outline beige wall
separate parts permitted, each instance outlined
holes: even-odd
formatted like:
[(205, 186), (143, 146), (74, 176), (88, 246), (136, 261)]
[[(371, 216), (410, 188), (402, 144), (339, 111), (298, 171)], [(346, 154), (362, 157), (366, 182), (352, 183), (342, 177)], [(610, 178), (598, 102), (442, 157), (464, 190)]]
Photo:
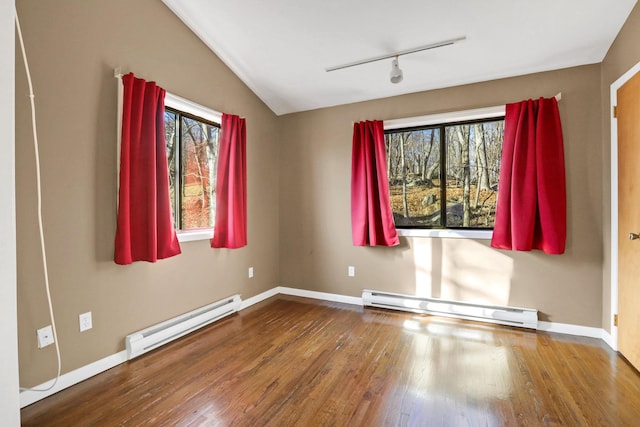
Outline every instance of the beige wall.
[[(65, 373), (124, 349), (124, 336), (134, 331), (238, 292), (245, 299), (278, 285), (278, 174), (278, 124), (276, 116), (158, 0), (55, 0), (23, 0), (18, 3), (35, 88), (42, 169), (44, 226), (52, 294)], [(182, 243), (182, 255), (153, 264), (141, 262), (121, 267), (112, 262), (116, 204), (116, 83), (112, 69), (117, 66), (157, 83), (169, 91), (220, 111), (241, 115), (247, 118), (248, 216), (249, 246), (238, 250), (211, 250), (208, 241)], [(36, 219), (35, 173), (26, 82), (21, 62), (16, 63), (16, 130), (19, 348), (21, 385), (32, 386), (54, 377), (56, 360), (53, 346), (37, 350), (35, 330), (49, 324)], [(84, 334), (78, 331), (78, 314), (91, 310), (95, 327)], [(255, 278), (247, 279), (248, 266), (255, 267)]]
[[(604, 197), (603, 201), (604, 207), (603, 226), (605, 239), (603, 251), (604, 255), (603, 272), (603, 316), (602, 323), (605, 330), (610, 331), (611, 319), (611, 253), (610, 238), (611, 216), (610, 211), (611, 193), (610, 189), (611, 181), (611, 169), (610, 165), (611, 157), (611, 139), (610, 135), (611, 125), (610, 85), (640, 61), (640, 4), (636, 5), (602, 63), (602, 94), (603, 150), (602, 154), (603, 160), (603, 178)], [(621, 230), (624, 234), (627, 230)]]
[[(602, 227), (602, 194), (600, 65), (592, 65), (575, 68), (323, 109), (284, 116), (281, 180), (281, 285), (358, 296), (364, 288), (388, 291), (538, 308), (541, 320), (601, 327)], [(562, 91), (560, 107), (565, 143), (568, 202), (568, 236), (566, 253), (558, 257), (538, 252), (524, 253), (493, 250), (486, 240), (401, 238), (401, 246), (393, 248), (354, 247), (351, 242), (350, 225), (350, 174), (352, 122), (365, 119), (391, 119), (504, 104), (532, 97), (551, 96)], [(347, 277), (347, 265), (356, 266), (356, 278)]]

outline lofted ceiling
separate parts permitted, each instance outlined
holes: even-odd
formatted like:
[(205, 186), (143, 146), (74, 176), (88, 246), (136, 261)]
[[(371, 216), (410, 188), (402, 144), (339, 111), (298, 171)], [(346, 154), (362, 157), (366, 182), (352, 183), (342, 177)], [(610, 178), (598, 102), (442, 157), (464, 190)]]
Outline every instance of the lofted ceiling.
[[(277, 115), (507, 77), (601, 62), (637, 0), (541, 0), (535, 1), (513, 0), (397, 0), (393, 2), (378, 0), (250, 0), (233, 1), (212, 0), (162, 0), (257, 96), (259, 96)], [(327, 73), (327, 68), (365, 59), (398, 52), (457, 37), (467, 38), (453, 45), (402, 56), (398, 62), (404, 73), (404, 81), (393, 85), (389, 79), (392, 58)]]

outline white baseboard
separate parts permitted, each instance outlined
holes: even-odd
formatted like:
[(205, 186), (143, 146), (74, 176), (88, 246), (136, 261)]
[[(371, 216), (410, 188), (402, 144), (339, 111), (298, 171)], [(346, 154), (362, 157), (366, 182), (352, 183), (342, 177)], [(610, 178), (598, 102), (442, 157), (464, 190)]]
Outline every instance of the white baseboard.
[[(20, 407), (22, 408), (38, 401), (83, 381), (105, 371), (126, 361), (127, 357), (126, 350), (120, 352), (109, 356), (62, 375), (60, 377), (54, 387), (46, 391), (41, 391), (25, 390), (20, 393)], [(32, 388), (44, 390), (48, 388), (54, 383), (53, 379)]]
[(277, 289), (279, 293), (287, 295), (297, 296), (330, 301), (362, 306), (363, 302), (361, 297), (355, 297), (338, 294), (320, 292), (279, 286)]
[(538, 321), (538, 330), (548, 332), (552, 332), (570, 335), (603, 339), (603, 328), (589, 327), (577, 325), (542, 321)]
[[(20, 407), (22, 408), (56, 393), (127, 361), (126, 349), (122, 351), (89, 364), (68, 373), (61, 375), (55, 386), (50, 390), (43, 392), (27, 390), (20, 393)], [(242, 301), (240, 311), (278, 294), (282, 294), (362, 306), (362, 298), (330, 293), (321, 292), (278, 286)], [(610, 334), (600, 328), (560, 323), (539, 321), (537, 330), (572, 335), (583, 336), (602, 339), (606, 343), (614, 350), (613, 340)], [(33, 388), (40, 389), (47, 389), (54, 381), (53, 379)]]
[(602, 330), (602, 338), (605, 343), (615, 351), (618, 351), (617, 344), (617, 338), (614, 338), (610, 333), (603, 329)]
[(251, 306), (278, 294), (278, 287), (275, 287), (259, 294), (242, 301), (239, 309), (240, 311)]

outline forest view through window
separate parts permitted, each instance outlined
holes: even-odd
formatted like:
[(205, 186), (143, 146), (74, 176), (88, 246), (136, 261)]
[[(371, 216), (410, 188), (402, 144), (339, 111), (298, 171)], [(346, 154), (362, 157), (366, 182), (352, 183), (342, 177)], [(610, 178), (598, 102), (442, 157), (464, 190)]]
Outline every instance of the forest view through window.
[(214, 227), (215, 218), (215, 193), (220, 129), (218, 124), (169, 108), (165, 108), (164, 120), (166, 145), (169, 173), (171, 205), (174, 218), (174, 224), (177, 230), (190, 230)]
[(494, 225), (504, 126), (504, 118), (491, 119), (385, 131), (385, 138), (390, 196), (396, 228), (469, 229), (492, 229)]

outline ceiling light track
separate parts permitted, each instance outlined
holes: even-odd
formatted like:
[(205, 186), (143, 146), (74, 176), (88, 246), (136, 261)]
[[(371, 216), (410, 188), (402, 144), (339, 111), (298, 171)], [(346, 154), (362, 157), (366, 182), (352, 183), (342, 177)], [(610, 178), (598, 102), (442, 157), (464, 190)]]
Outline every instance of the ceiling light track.
[(329, 72), (352, 67), (383, 60), (391, 58), (396, 58), (405, 55), (441, 47), (452, 45), (466, 39), (466, 36), (456, 38), (447, 40), (418, 47), (401, 51), (396, 53), (388, 54), (366, 59), (361, 60), (337, 66), (327, 68), (325, 72)]

